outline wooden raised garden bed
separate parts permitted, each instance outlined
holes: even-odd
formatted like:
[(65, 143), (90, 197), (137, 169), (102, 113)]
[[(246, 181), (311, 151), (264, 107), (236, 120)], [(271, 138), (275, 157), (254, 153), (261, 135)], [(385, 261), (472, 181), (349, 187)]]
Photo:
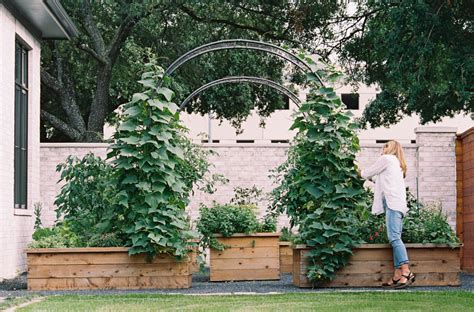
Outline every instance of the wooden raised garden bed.
[[(446, 245), (434, 244), (406, 244), (412, 270), (416, 275), (416, 282), (412, 285), (417, 286), (460, 286), (460, 260), (459, 247), (453, 248)], [(337, 272), (336, 278), (325, 286), (328, 287), (380, 287), (383, 281), (388, 280), (393, 273), (392, 250), (389, 244), (364, 244), (354, 250), (347, 266)], [(293, 250), (293, 285), (300, 287), (312, 287), (305, 274), (307, 265), (307, 259), (305, 255), (309, 250), (305, 245), (297, 245)]]
[(292, 273), (293, 271), (293, 250), (292, 246), (290, 242), (282, 241), (280, 241), (279, 245), (280, 267), (280, 272), (283, 273)]
[(228, 281), (251, 280), (278, 280), (280, 276), (279, 241), (280, 234), (274, 233), (266, 233), (244, 234), (239, 233), (229, 237), (225, 237), (216, 234), (215, 236), (220, 243), (225, 245), (226, 249), (222, 251), (211, 249), (210, 254), (210, 281)]
[(87, 289), (131, 289), (154, 288), (191, 288), (192, 268), (190, 259), (179, 262), (172, 256), (164, 254), (157, 255), (151, 262), (147, 262), (145, 255), (128, 256), (128, 248), (117, 247), (103, 248), (43, 248), (27, 250), (28, 274), (28, 290)]

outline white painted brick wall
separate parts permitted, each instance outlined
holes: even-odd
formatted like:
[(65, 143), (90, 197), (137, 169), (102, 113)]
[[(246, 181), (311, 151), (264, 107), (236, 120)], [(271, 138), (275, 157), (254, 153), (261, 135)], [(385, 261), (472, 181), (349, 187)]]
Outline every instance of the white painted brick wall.
[(450, 225), (455, 228), (456, 224), (456, 161), (455, 150), (456, 128), (440, 127), (420, 127), (415, 129), (417, 137), (416, 141), (419, 148), (419, 162), (418, 166), (419, 184), (419, 194), (421, 199), (426, 202), (435, 201), (441, 201), (443, 210), (447, 214)]
[[(26, 245), (31, 239), (31, 235), (33, 228), (34, 219), (32, 215), (33, 203), (40, 201), (39, 144), (40, 96), (40, 44), (0, 3), (0, 128), (2, 138), (0, 144), (0, 280), (13, 277), (26, 269), (26, 262), (24, 250)], [(29, 79), (28, 154), (28, 210), (25, 215), (19, 215), (15, 213), (13, 188), (14, 166), (14, 92), (15, 36), (19, 37), (31, 47), (29, 54)]]
[[(227, 203), (233, 196), (233, 189), (238, 186), (249, 187), (255, 185), (268, 193), (275, 187), (269, 177), (270, 171), (285, 161), (288, 144), (248, 145), (220, 145), (204, 145), (217, 153), (209, 159), (213, 165), (212, 172), (222, 174), (229, 180), (228, 184), (219, 186), (217, 192), (213, 194), (208, 194), (198, 191), (193, 196), (187, 210), (194, 221), (198, 217), (200, 204), (209, 205), (214, 201), (221, 203)], [(42, 143), (41, 148), (41, 198), (45, 207), (44, 220), (46, 224), (50, 225), (54, 223), (55, 218), (53, 201), (61, 186), (55, 183), (59, 180), (59, 174), (54, 170), (57, 164), (65, 160), (67, 156), (71, 154), (81, 156), (90, 151), (99, 156), (105, 156), (107, 144), (100, 144)], [(406, 182), (412, 192), (416, 195), (416, 145), (410, 144), (404, 147), (409, 169)], [(361, 167), (366, 167), (373, 163), (380, 154), (382, 144), (364, 144), (357, 159)], [(260, 215), (264, 214), (267, 203), (263, 201), (259, 208)], [(287, 217), (281, 217), (279, 224), (283, 226), (288, 224)]]
[[(204, 146), (213, 150), (218, 153), (210, 158), (213, 165), (212, 172), (223, 174), (230, 182), (226, 185), (219, 186), (217, 192), (213, 194), (207, 194), (197, 191), (191, 199), (188, 212), (194, 220), (198, 217), (198, 209), (200, 204), (210, 204), (214, 201), (221, 203), (227, 203), (232, 197), (234, 188), (238, 186), (249, 187), (255, 185), (267, 192), (271, 191), (274, 186), (269, 178), (270, 172), (286, 159), (288, 144), (246, 145), (242, 144), (236, 145), (213, 144)], [(436, 200), (441, 201), (445, 210), (448, 214), (450, 223), (454, 226), (456, 196), (455, 191), (455, 177), (454, 132), (441, 134), (431, 132), (429, 127), (425, 133), (421, 127), (417, 132), (417, 144), (405, 144), (404, 149), (408, 167), (406, 183), (412, 193), (417, 196), (417, 182), (419, 186), (419, 199), (426, 202)], [(59, 178), (59, 174), (55, 172), (56, 165), (71, 154), (83, 157), (89, 151), (101, 156), (106, 156), (106, 144), (75, 144), (71, 143), (49, 144), (42, 143), (41, 148), (41, 199), (47, 211), (44, 216), (46, 224), (52, 224), (55, 220), (53, 201), (60, 187), (56, 182)], [(357, 160), (362, 168), (372, 165), (380, 154), (382, 144), (363, 144)], [(261, 203), (260, 214), (264, 213), (267, 203)], [(280, 221), (280, 226), (287, 224), (287, 220), (283, 217)], [(417, 151), (419, 147), (419, 153), (420, 165), (417, 161)], [(372, 186), (368, 181), (367, 186)]]

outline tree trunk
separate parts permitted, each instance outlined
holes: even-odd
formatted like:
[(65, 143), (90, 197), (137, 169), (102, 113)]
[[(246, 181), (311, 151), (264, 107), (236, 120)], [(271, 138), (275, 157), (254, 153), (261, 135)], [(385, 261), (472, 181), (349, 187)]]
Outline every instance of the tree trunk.
[(103, 127), (104, 127), (107, 109), (109, 102), (109, 90), (111, 81), (112, 69), (111, 64), (107, 64), (100, 68), (98, 72), (96, 88), (93, 101), (91, 105), (91, 110), (88, 118), (87, 129), (84, 138), (85, 142), (101, 142), (103, 139)]

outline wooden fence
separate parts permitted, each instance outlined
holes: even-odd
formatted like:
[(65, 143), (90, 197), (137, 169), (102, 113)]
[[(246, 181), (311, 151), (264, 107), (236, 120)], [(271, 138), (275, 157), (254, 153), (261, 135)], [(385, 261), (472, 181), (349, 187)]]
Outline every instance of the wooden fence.
[(474, 127), (459, 135), (458, 135), (456, 147), (457, 173), (457, 233), (464, 245), (461, 251), (461, 263), (463, 271), (474, 272)]

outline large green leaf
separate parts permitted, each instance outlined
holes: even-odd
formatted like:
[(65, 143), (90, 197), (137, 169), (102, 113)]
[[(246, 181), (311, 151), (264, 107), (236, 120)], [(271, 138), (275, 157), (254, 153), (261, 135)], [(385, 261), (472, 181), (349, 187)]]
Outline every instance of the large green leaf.
[(169, 89), (161, 87), (156, 90), (157, 93), (163, 95), (165, 97), (166, 101), (171, 101), (174, 95), (174, 92)]

